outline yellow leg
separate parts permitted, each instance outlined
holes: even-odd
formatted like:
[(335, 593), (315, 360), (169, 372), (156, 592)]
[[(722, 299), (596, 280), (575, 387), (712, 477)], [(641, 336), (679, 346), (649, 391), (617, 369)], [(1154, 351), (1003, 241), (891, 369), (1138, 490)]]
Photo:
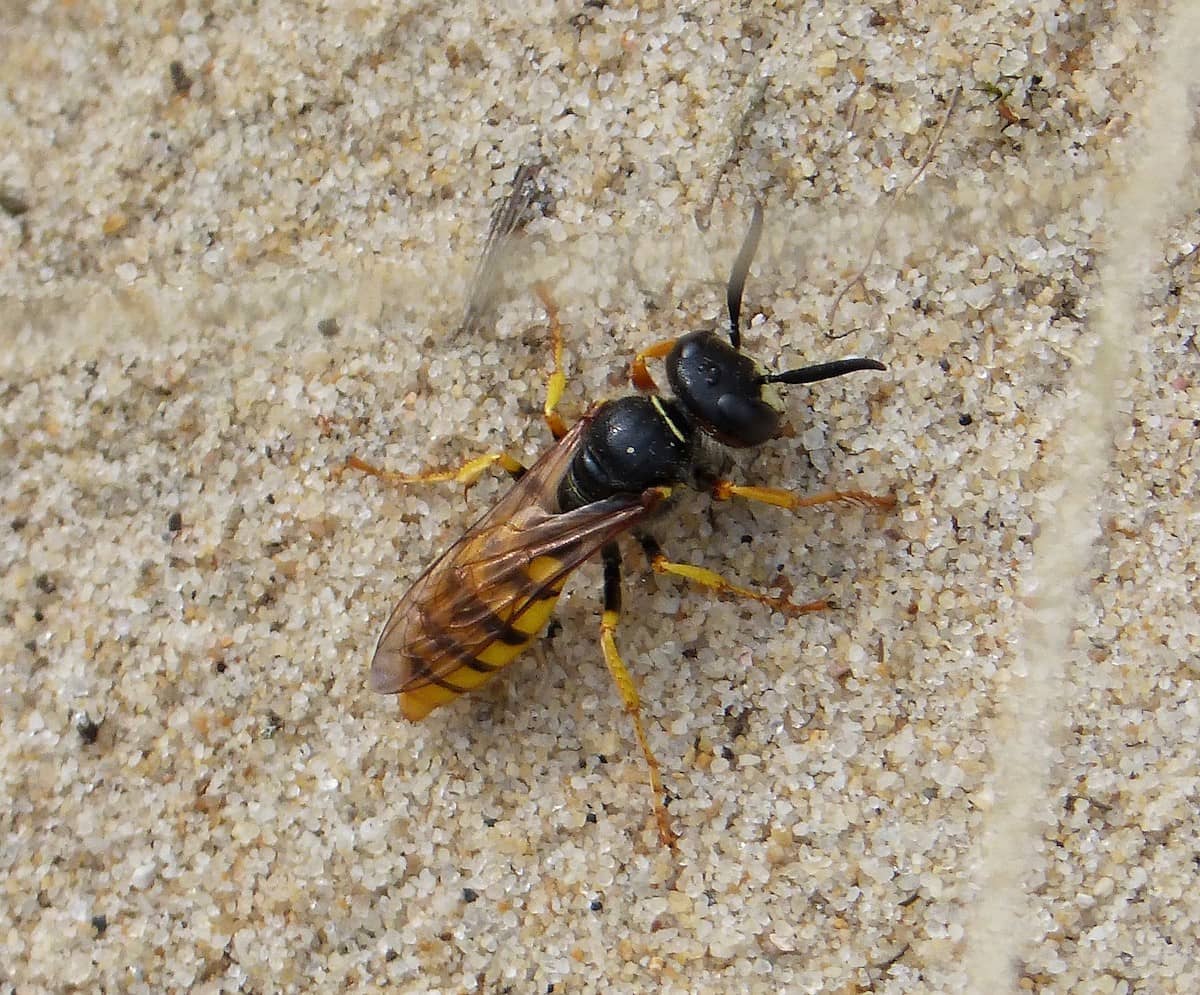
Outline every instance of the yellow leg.
[(719, 480), (712, 486), (712, 495), (717, 500), (727, 500), (735, 496), (792, 510), (832, 503), (844, 503), (888, 510), (896, 505), (895, 495), (873, 495), (861, 490), (837, 491), (828, 491), (808, 496), (801, 496), (782, 488), (736, 485), (724, 480)]
[(338, 473), (348, 470), (354, 470), (374, 476), (391, 483), (402, 484), (452, 482), (462, 484), (466, 493), (490, 466), (497, 463), (516, 480), (525, 473), (525, 466), (505, 452), (499, 452), (476, 457), (456, 468), (435, 469), (412, 475), (401, 474), (382, 469), (355, 456), (350, 456)]
[(534, 289), (547, 313), (552, 339), (553, 369), (548, 378), (543, 412), (544, 418), (553, 436), (557, 441), (565, 435), (568, 429), (561, 416), (555, 410), (565, 390), (566, 379), (562, 369), (563, 361), (563, 331), (558, 316), (558, 310), (545, 284), (536, 283)]
[(667, 356), (674, 347), (677, 340), (673, 338), (655, 343), (646, 349), (638, 352), (631, 365), (630, 376), (631, 382), (636, 389), (646, 392), (655, 392), (659, 389), (646, 367), (646, 360), (651, 359), (661, 359)]
[(620, 609), (620, 552), (614, 544), (604, 548), (602, 552), (605, 570), (604, 579), (604, 609), (601, 622), (601, 646), (605, 661), (634, 727), (636, 737), (644, 755), (648, 768), (656, 821), (661, 842), (666, 846), (673, 847), (677, 838), (670, 825), (669, 816), (663, 801), (664, 789), (658, 764), (650, 748), (640, 717), (640, 699), (633, 678), (621, 659), (615, 643), (614, 634), (619, 621)]
[[(465, 492), (470, 490), (488, 468), (497, 463), (514, 479), (519, 479), (527, 469), (517, 460), (503, 451), (475, 457), (458, 467), (433, 469), (410, 475), (386, 471), (355, 456), (349, 457), (343, 466), (334, 471), (337, 477), (347, 470), (356, 470), (393, 483), (402, 484), (452, 482), (462, 484)], [(547, 379), (546, 396), (543, 411), (544, 418), (554, 438), (561, 439), (568, 432), (568, 427), (556, 410), (565, 390), (566, 379), (562, 370), (564, 346), (562, 326), (558, 318), (557, 308), (544, 284), (538, 283), (534, 288), (547, 313), (552, 339), (553, 368)]]
[(795, 604), (786, 597), (779, 597), (754, 591), (729, 582), (712, 570), (690, 564), (676, 562), (668, 560), (656, 540), (647, 534), (638, 537), (653, 570), (657, 573), (678, 576), (724, 595), (757, 601), (791, 617), (827, 609), (831, 606), (828, 601), (820, 600), (802, 604)]

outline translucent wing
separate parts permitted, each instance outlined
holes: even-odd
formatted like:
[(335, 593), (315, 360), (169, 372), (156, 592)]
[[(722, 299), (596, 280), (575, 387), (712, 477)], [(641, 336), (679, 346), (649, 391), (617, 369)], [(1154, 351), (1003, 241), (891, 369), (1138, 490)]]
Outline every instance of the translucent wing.
[(492, 217), (482, 256), (472, 282), (472, 286), (460, 331), (477, 332), (494, 310), (502, 286), (505, 269), (511, 261), (516, 240), (534, 215), (547, 213), (551, 203), (549, 194), (540, 177), (544, 159), (520, 165), (515, 174), (508, 197), (496, 207)]
[(464, 668), (480, 671), (480, 655), (500, 642), (510, 645), (509, 660), (535, 635), (527, 623), (540, 602), (546, 603), (546, 619), (565, 577), (604, 545), (648, 515), (658, 501), (657, 492), (612, 497), (563, 514), (554, 510), (556, 489), (579, 445), (590, 419), (584, 418), (548, 452), (420, 578), (395, 607), (380, 638), (371, 668), (371, 688), (384, 693), (410, 692), (434, 683), (457, 693), (471, 688), (448, 678)]

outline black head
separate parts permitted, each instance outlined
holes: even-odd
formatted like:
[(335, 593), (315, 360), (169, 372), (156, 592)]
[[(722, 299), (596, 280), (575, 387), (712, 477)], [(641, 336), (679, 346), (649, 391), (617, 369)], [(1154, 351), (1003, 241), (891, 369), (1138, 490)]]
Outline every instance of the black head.
[(874, 360), (853, 358), (772, 374), (756, 361), (740, 351), (739, 313), (744, 285), (762, 230), (762, 207), (756, 204), (750, 229), (732, 269), (727, 289), (731, 341), (727, 343), (711, 330), (691, 333), (680, 338), (664, 362), (671, 388), (689, 415), (703, 429), (730, 447), (758, 446), (777, 434), (783, 413), (783, 402), (773, 385), (810, 383), (860, 370), (885, 370), (884, 365)]
[(764, 390), (764, 370), (756, 361), (736, 349), (711, 330), (690, 333), (679, 338), (665, 361), (667, 376), (673, 392), (687, 411), (700, 426), (726, 444), (735, 447), (757, 446), (776, 435), (782, 416), (780, 401), (775, 390)]

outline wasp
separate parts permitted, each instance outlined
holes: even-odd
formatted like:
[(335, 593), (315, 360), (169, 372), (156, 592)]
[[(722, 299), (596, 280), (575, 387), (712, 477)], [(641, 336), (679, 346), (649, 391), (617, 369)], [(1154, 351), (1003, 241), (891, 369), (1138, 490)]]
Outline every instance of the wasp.
[[(488, 683), (518, 657), (545, 629), (566, 581), (581, 564), (598, 554), (603, 562), (603, 601), (599, 637), (601, 650), (646, 761), (659, 836), (667, 846), (674, 843), (659, 767), (644, 732), (637, 686), (614, 641), (621, 609), (621, 536), (633, 535), (656, 573), (679, 576), (723, 595), (753, 599), (792, 616), (829, 607), (825, 600), (801, 604), (733, 584), (709, 568), (669, 560), (649, 528), (681, 486), (707, 490), (716, 500), (749, 499), (793, 510), (840, 501), (886, 509), (895, 499), (854, 490), (803, 496), (778, 488), (735, 484), (719, 475), (723, 450), (758, 447), (779, 434), (785, 410), (777, 386), (807, 384), (855, 372), (887, 369), (875, 359), (849, 358), (772, 374), (742, 350), (739, 319), (744, 285), (764, 227), (761, 206), (756, 204), (750, 228), (727, 283), (728, 342), (711, 328), (658, 342), (634, 356), (630, 377), (638, 392), (596, 404), (569, 429), (555, 409), (563, 393), (562, 328), (547, 290), (537, 286), (553, 338), (554, 362), (543, 413), (556, 443), (528, 469), (504, 451), (477, 457), (459, 468), (406, 476), (388, 473), (352, 456), (352, 468), (401, 482), (454, 481), (470, 486), (490, 465), (498, 464), (516, 480), (512, 488), (426, 569), (391, 611), (373, 655), (369, 684), (377, 692), (398, 695), (403, 716), (414, 721)], [(510, 197), (496, 211), (463, 327), (475, 327), (495, 301), (499, 263), (524, 225), (537, 196), (536, 166), (519, 170)], [(650, 360), (663, 360), (670, 392), (660, 392), (647, 366)]]

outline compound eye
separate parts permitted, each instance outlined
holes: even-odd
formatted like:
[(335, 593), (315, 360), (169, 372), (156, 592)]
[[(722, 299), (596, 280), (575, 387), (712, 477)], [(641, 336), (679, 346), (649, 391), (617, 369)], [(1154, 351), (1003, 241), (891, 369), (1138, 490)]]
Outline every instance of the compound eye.
[(740, 446), (754, 446), (764, 442), (776, 435), (780, 418), (779, 412), (758, 397), (752, 397), (744, 394), (726, 393), (719, 398), (717, 405), (720, 417), (713, 421), (723, 436), (736, 441), (730, 443)]

